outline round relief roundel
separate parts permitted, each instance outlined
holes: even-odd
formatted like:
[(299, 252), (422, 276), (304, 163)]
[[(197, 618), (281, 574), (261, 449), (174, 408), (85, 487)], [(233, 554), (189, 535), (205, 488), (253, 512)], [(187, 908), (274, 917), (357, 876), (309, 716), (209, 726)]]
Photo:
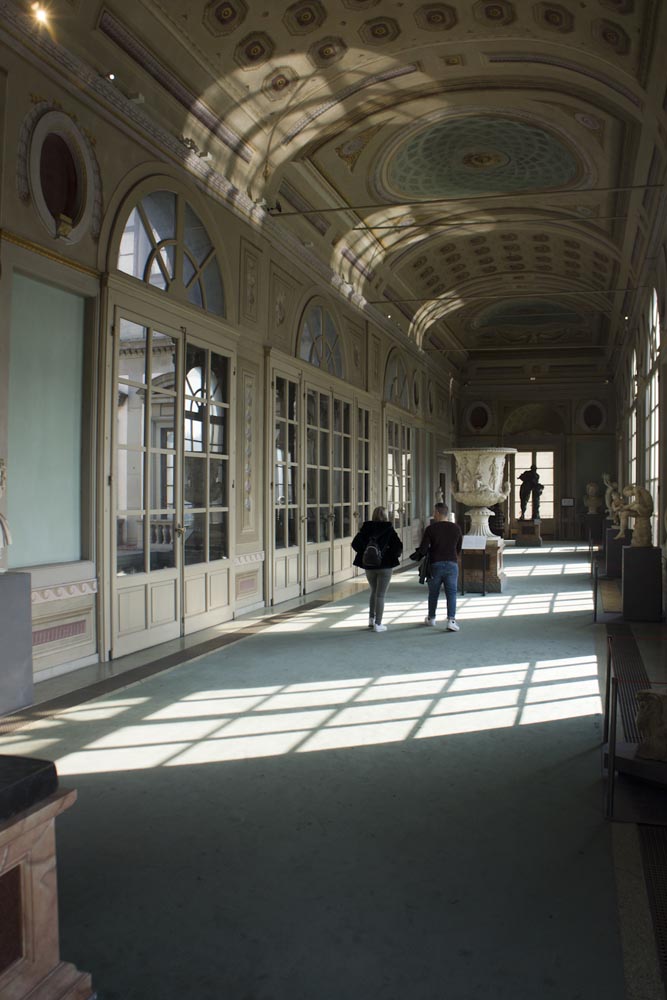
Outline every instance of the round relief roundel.
[(563, 186), (576, 180), (579, 173), (578, 162), (572, 152), (552, 134), (534, 124), (493, 116), (477, 115), (468, 118), (442, 121), (422, 129), (408, 137), (390, 157), (385, 170), (386, 183), (394, 195), (412, 198), (431, 198), (468, 195), (478, 193), (541, 190)]

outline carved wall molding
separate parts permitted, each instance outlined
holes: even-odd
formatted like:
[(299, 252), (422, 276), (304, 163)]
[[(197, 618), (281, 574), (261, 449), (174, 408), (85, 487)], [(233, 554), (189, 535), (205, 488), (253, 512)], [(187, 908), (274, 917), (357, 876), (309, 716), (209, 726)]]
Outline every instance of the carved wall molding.
[(33, 605), (37, 605), (59, 600), (77, 598), (98, 593), (98, 586), (97, 579), (93, 579), (74, 583), (58, 585), (32, 590), (31, 599)]
[(263, 563), (265, 560), (265, 554), (263, 550), (259, 552), (240, 554), (235, 557), (234, 562), (234, 566), (242, 566)]

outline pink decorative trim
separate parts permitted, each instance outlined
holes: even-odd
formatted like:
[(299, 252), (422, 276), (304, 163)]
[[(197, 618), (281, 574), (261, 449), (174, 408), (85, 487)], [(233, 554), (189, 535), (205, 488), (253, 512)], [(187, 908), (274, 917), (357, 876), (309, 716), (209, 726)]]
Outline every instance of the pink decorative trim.
[(36, 646), (57, 641), (63, 639), (85, 634), (86, 630), (86, 624), (85, 620), (82, 620), (74, 622), (50, 627), (33, 632), (32, 639), (32, 645)]

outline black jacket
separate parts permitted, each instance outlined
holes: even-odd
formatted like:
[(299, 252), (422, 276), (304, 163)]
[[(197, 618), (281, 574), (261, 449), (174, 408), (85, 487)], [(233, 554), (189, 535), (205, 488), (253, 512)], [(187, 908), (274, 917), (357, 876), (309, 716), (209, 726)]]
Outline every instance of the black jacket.
[(366, 521), (352, 541), (351, 545), (357, 554), (353, 563), (356, 566), (363, 568), (362, 557), (365, 548), (370, 538), (376, 538), (383, 554), (380, 568), (392, 568), (399, 565), (403, 544), (390, 522), (380, 521)]

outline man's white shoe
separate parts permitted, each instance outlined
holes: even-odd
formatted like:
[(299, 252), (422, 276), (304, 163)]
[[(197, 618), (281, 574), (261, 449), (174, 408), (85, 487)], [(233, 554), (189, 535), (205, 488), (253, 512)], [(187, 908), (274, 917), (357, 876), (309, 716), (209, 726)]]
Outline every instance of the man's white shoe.
[(387, 630), (387, 626), (382, 624), (374, 623), (373, 627), (375, 632), (378, 633), (383, 632)]
[(461, 630), (455, 619), (448, 619), (447, 624), (447, 631), (455, 632)]
[(428, 626), (435, 626), (436, 624), (436, 620), (435, 618), (431, 618), (427, 616), (424, 620), (424, 624)]
[(375, 624), (375, 620), (372, 616), (369, 619), (368, 629), (373, 629)]

